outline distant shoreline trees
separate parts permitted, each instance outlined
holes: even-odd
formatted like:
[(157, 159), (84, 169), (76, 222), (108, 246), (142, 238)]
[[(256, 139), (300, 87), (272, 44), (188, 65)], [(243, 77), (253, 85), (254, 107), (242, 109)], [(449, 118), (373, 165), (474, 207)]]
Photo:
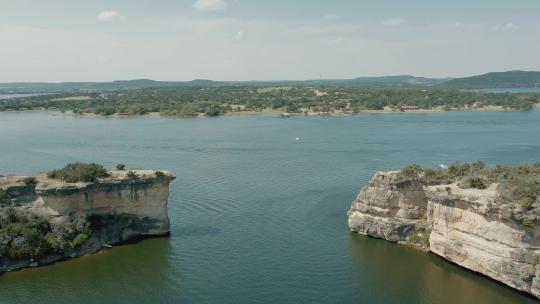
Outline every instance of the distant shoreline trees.
[(166, 116), (192, 117), (202, 115), (211, 117), (234, 111), (259, 111), (267, 108), (292, 113), (303, 113), (308, 111), (324, 113), (345, 113), (352, 114), (367, 110), (382, 110), (389, 107), (398, 111), (407, 106), (425, 110), (439, 109), (443, 110), (460, 109), (483, 109), (490, 106), (497, 106), (503, 109), (525, 111), (532, 110), (540, 101), (540, 93), (511, 93), (501, 94), (429, 88), (424, 89), (416, 88), (371, 87), (304, 86), (274, 87), (234, 86), (221, 86), (219, 87), (196, 87), (139, 89), (97, 92), (86, 92), (76, 91), (60, 94), (28, 97), (0, 102), (0, 111), (35, 109), (43, 109), (69, 111), (79, 114), (89, 113), (104, 116), (116, 114), (123, 115), (142, 115), (154, 112), (158, 112)]

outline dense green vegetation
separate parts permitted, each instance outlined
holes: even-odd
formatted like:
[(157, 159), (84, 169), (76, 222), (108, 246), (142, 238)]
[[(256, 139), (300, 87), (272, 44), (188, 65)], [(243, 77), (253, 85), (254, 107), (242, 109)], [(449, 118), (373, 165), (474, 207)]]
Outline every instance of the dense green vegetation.
[(49, 221), (47, 218), (25, 211), (9, 208), (0, 211), (0, 258), (17, 259), (38, 258), (48, 254), (69, 252), (77, 249), (84, 244), (91, 234), (90, 225), (85, 219), (79, 219), (66, 223), (59, 224)]
[(72, 111), (80, 114), (91, 113), (105, 116), (115, 114), (136, 115), (159, 112), (163, 115), (188, 117), (200, 115), (217, 116), (227, 112), (246, 111), (260, 111), (264, 109), (273, 109), (293, 113), (347, 113), (352, 114), (367, 110), (381, 110), (385, 108), (400, 110), (402, 106), (413, 106), (422, 109), (479, 109), (493, 105), (516, 110), (531, 110), (540, 100), (540, 94), (529, 93), (511, 94), (499, 94), (475, 92), (466, 92), (454, 90), (385, 87), (323, 86), (287, 86), (283, 87), (233, 86), (209, 86), (207, 87), (190, 87), (156, 88), (99, 92), (76, 92), (30, 97), (0, 102), (0, 110), (53, 109), (64, 111)]
[(128, 171), (127, 173), (127, 177), (131, 179), (135, 179), (137, 178), (137, 174), (133, 171)]
[(503, 199), (516, 202), (524, 202), (525, 205), (530, 205), (540, 198), (540, 163), (536, 163), (532, 165), (526, 164), (520, 164), (515, 166), (500, 164), (493, 167), (488, 166), (481, 161), (470, 163), (454, 163), (445, 168), (431, 169), (433, 168), (423, 168), (415, 164), (409, 165), (403, 168), (401, 172), (404, 176), (411, 177), (418, 177), (430, 185), (446, 184), (455, 183), (464, 188), (470, 188), (485, 189), (490, 183), (499, 183), (498, 191)]
[(7, 192), (2, 189), (0, 189), (0, 206), (11, 203), (10, 202), (10, 198)]
[(28, 176), (23, 178), (23, 182), (27, 185), (36, 184), (37, 182), (36, 178), (31, 176)]
[(47, 173), (47, 177), (54, 179), (59, 179), (63, 181), (72, 183), (79, 182), (87, 182), (94, 181), (95, 179), (109, 176), (106, 169), (102, 166), (94, 163), (89, 164), (78, 162), (67, 164), (64, 168), (60, 169), (53, 170)]

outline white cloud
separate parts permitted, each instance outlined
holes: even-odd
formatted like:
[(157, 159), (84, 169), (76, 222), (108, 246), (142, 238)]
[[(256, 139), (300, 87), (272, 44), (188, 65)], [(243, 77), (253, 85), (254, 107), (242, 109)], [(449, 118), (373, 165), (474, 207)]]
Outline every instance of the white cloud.
[(234, 38), (235, 40), (239, 40), (243, 39), (244, 35), (245, 35), (244, 31), (239, 31), (235, 34)]
[(207, 11), (216, 11), (223, 10), (227, 7), (227, 3), (225, 1), (221, 0), (198, 0), (194, 3), (194, 7), (198, 10)]
[(97, 15), (97, 20), (107, 22), (117, 20), (123, 20), (127, 18), (123, 16), (118, 13), (119, 12), (113, 11), (104, 11)]
[(510, 32), (514, 30), (518, 29), (518, 26), (511, 22), (508, 23), (494, 26), (494, 30), (500, 32)]
[(325, 14), (324, 16), (323, 14), (323, 19), (328, 20), (334, 20), (339, 19), (339, 16), (336, 14)]
[(391, 27), (396, 27), (407, 24), (407, 20), (402, 18), (391, 18), (393, 19), (388, 19), (383, 21), (382, 23), (384, 26)]

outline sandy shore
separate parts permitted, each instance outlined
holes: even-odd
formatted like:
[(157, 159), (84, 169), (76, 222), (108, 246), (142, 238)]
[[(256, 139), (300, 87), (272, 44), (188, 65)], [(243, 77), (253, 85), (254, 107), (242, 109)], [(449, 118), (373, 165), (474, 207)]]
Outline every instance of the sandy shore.
[[(278, 116), (282, 115), (293, 116), (340, 116), (351, 115), (374, 114), (387, 114), (391, 113), (396, 114), (406, 114), (437, 113), (453, 111), (465, 111), (488, 112), (518, 112), (519, 110), (506, 109), (500, 106), (487, 106), (483, 107), (453, 108), (449, 110), (446, 110), (442, 107), (438, 107), (431, 109), (411, 109), (403, 110), (387, 107), (381, 110), (361, 110), (356, 113), (345, 111), (323, 112), (318, 112), (305, 110), (299, 113), (288, 113), (283, 110), (267, 108), (260, 111), (245, 110), (233, 111), (222, 114), (222, 116), (240, 116), (259, 115)], [(10, 110), (4, 112), (19, 112), (23, 113), (28, 112), (49, 112), (55, 115), (83, 117), (133, 117), (140, 116), (163, 117), (177, 117), (175, 116), (164, 116), (159, 112), (153, 112), (142, 115), (123, 115), (115, 114), (108, 116), (104, 116), (91, 113), (77, 114), (70, 111), (63, 112), (56, 110), (38, 109), (27, 109), (18, 111)], [(534, 108), (540, 108), (540, 103), (537, 103)], [(203, 113), (195, 117), (206, 117)]]

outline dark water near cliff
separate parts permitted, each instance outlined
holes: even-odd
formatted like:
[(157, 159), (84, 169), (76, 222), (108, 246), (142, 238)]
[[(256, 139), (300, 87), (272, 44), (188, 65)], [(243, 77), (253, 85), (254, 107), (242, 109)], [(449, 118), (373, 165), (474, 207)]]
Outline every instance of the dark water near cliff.
[(528, 303), (534, 300), (492, 281), (454, 266), (435, 256), (386, 242), (349, 233), (346, 224), (346, 212), (357, 193), (375, 171), (396, 168), (412, 162), (428, 165), (436, 165), (454, 160), (484, 160), (488, 162), (534, 162), (540, 160), (540, 111), (524, 113), (496, 113), (455, 112), (426, 114), (389, 114), (334, 117), (226, 117), (214, 119), (104, 118), (80, 118), (39, 113), (0, 113), (0, 171), (7, 173), (34, 173), (62, 166), (70, 160), (96, 161), (111, 167), (121, 161), (131, 166), (169, 169), (179, 176), (171, 187), (170, 208), (172, 234), (170, 238), (154, 239), (51, 266), (0, 275), (0, 303), (453, 303)]

